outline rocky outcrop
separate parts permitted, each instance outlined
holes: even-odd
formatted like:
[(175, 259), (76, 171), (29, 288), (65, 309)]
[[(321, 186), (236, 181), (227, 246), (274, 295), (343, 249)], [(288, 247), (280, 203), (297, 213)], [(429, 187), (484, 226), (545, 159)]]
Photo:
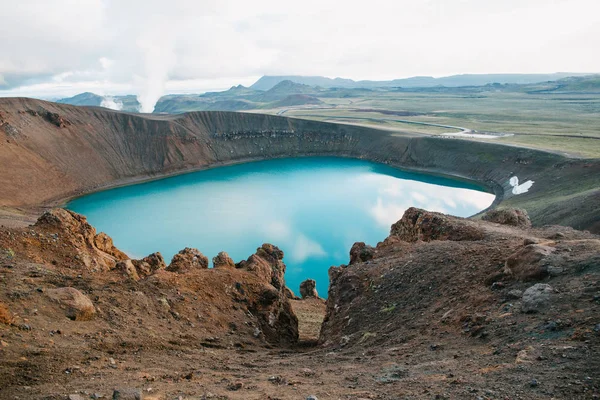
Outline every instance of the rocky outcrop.
[(441, 240), (464, 241), (480, 240), (484, 238), (484, 231), (478, 227), (476, 223), (470, 221), (412, 207), (407, 209), (403, 216), (399, 221), (392, 225), (390, 235), (404, 241), (410, 242), (421, 241)]
[(151, 275), (160, 270), (166, 269), (166, 265), (163, 257), (160, 252), (155, 252), (140, 260), (131, 260), (136, 270), (139, 277), (146, 277)]
[(94, 243), (97, 248), (102, 251), (114, 257), (118, 260), (123, 260), (128, 258), (126, 254), (119, 250), (114, 246), (112, 238), (103, 232), (102, 232), (94, 236)]
[(180, 273), (189, 271), (195, 269), (208, 269), (208, 258), (202, 254), (199, 250), (192, 248), (187, 247), (174, 255), (169, 265), (166, 269), (167, 271)]
[(73, 248), (77, 250), (77, 258), (87, 267), (93, 269), (108, 270), (114, 268), (117, 262), (128, 258), (125, 254), (114, 246), (111, 238), (103, 232), (97, 234), (95, 228), (90, 225), (85, 217), (74, 212), (59, 208), (46, 211), (37, 221), (35, 226), (41, 229), (52, 232), (58, 238), (70, 244)]
[(64, 309), (66, 317), (73, 320), (81, 321), (85, 321), (93, 319), (96, 313), (94, 306), (91, 300), (77, 289), (70, 287), (62, 287), (64, 288), (47, 289), (45, 293), (51, 299), (59, 304)]
[(496, 210), (491, 210), (485, 213), (482, 217), (483, 220), (500, 224), (513, 226), (525, 228), (531, 227), (531, 222), (529, 217), (526, 211), (522, 209), (494, 209)]
[[(540, 331), (546, 324), (557, 331), (567, 318), (570, 329), (581, 333), (582, 337), (590, 338), (590, 316), (594, 314), (599, 291), (600, 240), (597, 236), (553, 226), (536, 229), (458, 218), (411, 208), (392, 227), (390, 236), (370, 252), (369, 260), (361, 261), (359, 255), (364, 247), (361, 243), (353, 245), (351, 265), (329, 268), (330, 283), (326, 312), (319, 340), (322, 345), (337, 348), (369, 347), (384, 345), (388, 348), (402, 347), (410, 337), (422, 342), (422, 336), (431, 333), (430, 340), (438, 340), (447, 335), (465, 336), (486, 342), (490, 346), (504, 346), (508, 336), (511, 343), (529, 340), (531, 333)], [(529, 287), (523, 281), (545, 281)], [(531, 314), (543, 314), (543, 321)], [(437, 351), (439, 345), (433, 344), (431, 348)]]
[(319, 298), (318, 293), (316, 289), (316, 281), (312, 279), (308, 279), (302, 282), (301, 283), (299, 289), (302, 299), (311, 298)]
[(213, 267), (216, 268), (234, 268), (236, 267), (235, 262), (231, 258), (226, 252), (222, 251), (217, 256), (213, 257)]
[(296, 343), (298, 339), (298, 320), (292, 309), (286, 289), (284, 277), (286, 267), (283, 261), (284, 252), (272, 244), (263, 244), (252, 256), (237, 265), (238, 268), (249, 272), (258, 277), (263, 284), (257, 299), (251, 301), (250, 310), (258, 319), (260, 329), (266, 340), (272, 343), (287, 344)]
[(375, 253), (375, 248), (369, 245), (367, 245), (363, 242), (357, 242), (353, 244), (353, 245), (350, 251), (350, 265), (360, 262), (364, 262), (370, 260), (374, 257)]

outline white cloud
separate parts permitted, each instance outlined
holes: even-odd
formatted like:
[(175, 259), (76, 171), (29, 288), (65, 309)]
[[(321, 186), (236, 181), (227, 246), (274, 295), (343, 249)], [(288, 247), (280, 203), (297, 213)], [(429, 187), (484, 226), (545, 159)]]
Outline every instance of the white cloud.
[(298, 234), (295, 239), (290, 252), (290, 258), (293, 262), (298, 263), (303, 262), (309, 258), (326, 256), (327, 254), (324, 250), (320, 244), (310, 239), (303, 234)]
[(356, 1), (306, 0), (302, 2), (221, 0), (134, 0), (128, 1), (106, 0), (22, 0), (0, 6), (2, 53), (0, 60), (0, 86), (7, 88), (28, 86), (20, 91), (34, 92), (38, 84), (47, 84), (44, 95), (67, 91), (71, 87), (101, 88), (105, 93), (114, 94), (115, 88), (126, 88), (139, 94), (147, 111), (156, 97), (174, 87), (186, 92), (229, 87), (238, 83), (248, 83), (262, 74), (292, 74), (338, 76), (360, 79), (385, 79), (419, 75), (437, 76), (458, 73), (515, 72), (596, 72), (600, 63), (600, 54), (597, 50), (600, 33), (600, 4), (594, 0), (492, 0), (484, 2), (473, 0), (439, 0), (409, 1), (372, 0), (368, 4)]

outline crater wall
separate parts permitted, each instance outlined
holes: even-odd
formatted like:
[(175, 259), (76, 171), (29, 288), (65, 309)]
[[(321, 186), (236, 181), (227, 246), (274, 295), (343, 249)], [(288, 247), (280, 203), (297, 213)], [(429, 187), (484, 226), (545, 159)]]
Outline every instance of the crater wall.
[[(24, 98), (5, 98), (0, 100), (0, 205), (4, 215), (17, 212), (35, 216), (45, 208), (58, 204), (68, 198), (101, 189), (224, 164), (280, 157), (327, 155), (360, 158), (404, 168), (479, 182), (497, 195), (494, 207), (519, 207), (527, 210), (534, 225), (559, 224), (600, 233), (600, 160), (569, 159), (553, 153), (505, 145), (431, 136), (402, 134), (370, 128), (249, 113), (219, 112), (196, 112), (177, 115), (151, 115), (133, 114), (92, 107), (78, 107)], [(527, 192), (515, 195), (509, 179), (516, 175), (521, 182), (534, 181)]]

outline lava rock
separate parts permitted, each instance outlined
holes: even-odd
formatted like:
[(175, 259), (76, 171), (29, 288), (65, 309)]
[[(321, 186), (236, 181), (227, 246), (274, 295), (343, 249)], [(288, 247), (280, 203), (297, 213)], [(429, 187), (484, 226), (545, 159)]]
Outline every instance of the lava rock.
[(45, 293), (49, 298), (61, 305), (65, 310), (65, 315), (70, 319), (80, 321), (84, 321), (93, 319), (96, 312), (93, 304), (91, 300), (77, 289), (70, 287), (62, 287), (64, 288), (47, 289)]
[(554, 290), (551, 285), (538, 283), (532, 286), (526, 290), (523, 294), (522, 299), (522, 303), (521, 308), (523, 312), (528, 313), (535, 313), (547, 308), (551, 300), (551, 298), (554, 293)]
[(311, 298), (319, 298), (318, 293), (316, 289), (316, 281), (312, 279), (307, 279), (300, 284), (300, 294), (302, 298), (302, 299)]
[(353, 244), (353, 245), (350, 251), (350, 265), (361, 262), (364, 262), (373, 259), (375, 253), (375, 249), (371, 246), (367, 245), (363, 242), (357, 242)]
[(144, 400), (143, 392), (139, 389), (135, 389), (128, 388), (124, 389), (114, 389), (112, 399), (115, 400)]
[(483, 220), (500, 224), (514, 226), (524, 228), (528, 228), (532, 225), (529, 217), (526, 211), (522, 209), (496, 209), (489, 211), (482, 216)]
[(233, 269), (236, 267), (234, 262), (231, 258), (226, 252), (223, 251), (213, 258), (213, 264), (214, 268), (229, 268)]
[(165, 269), (168, 271), (181, 273), (196, 269), (208, 269), (208, 258), (202, 254), (198, 249), (186, 247), (173, 256), (170, 265)]
[(537, 244), (533, 244), (525, 247), (510, 256), (506, 261), (504, 270), (505, 274), (510, 275), (517, 279), (522, 281), (541, 280), (549, 275), (548, 267), (547, 265), (549, 256), (555, 251), (555, 248)]
[(440, 240), (461, 241), (472, 241), (484, 239), (484, 231), (474, 222), (420, 209), (412, 207), (407, 209), (402, 218), (391, 227), (390, 236), (396, 237), (407, 242)]

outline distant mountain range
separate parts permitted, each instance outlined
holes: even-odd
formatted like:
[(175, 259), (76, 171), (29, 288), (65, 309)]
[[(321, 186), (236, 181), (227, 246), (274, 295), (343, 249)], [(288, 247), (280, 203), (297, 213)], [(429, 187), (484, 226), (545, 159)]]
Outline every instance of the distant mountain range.
[[(471, 95), (489, 92), (520, 92), (530, 94), (575, 92), (600, 93), (600, 75), (572, 76), (556, 80), (537, 81), (544, 78), (561, 76), (561, 74), (549, 75), (460, 75), (438, 79), (426, 77), (383, 82), (365, 81), (355, 82), (350, 80), (319, 77), (287, 77), (297, 79), (304, 82), (295, 82), (289, 79), (279, 80), (286, 77), (263, 77), (249, 88), (239, 85), (222, 92), (208, 92), (203, 94), (167, 95), (160, 98), (155, 107), (154, 113), (180, 113), (190, 111), (237, 111), (263, 109), (270, 109), (299, 106), (314, 106), (323, 104), (323, 99), (348, 98), (371, 98), (392, 93), (411, 92), (436, 93), (447, 93)], [(59, 103), (83, 106), (98, 106), (130, 112), (138, 112), (140, 106), (135, 95), (118, 96), (101, 96), (87, 92), (71, 97), (58, 100)], [(492, 77), (516, 81), (534, 80), (536, 83), (502, 83)], [(349, 85), (353, 82), (358, 87), (326, 87), (325, 82)], [(418, 86), (396, 85), (399, 81), (410, 82)], [(433, 79), (438, 84), (433, 86), (424, 86)], [(462, 81), (472, 85), (453, 86)], [(473, 82), (487, 82), (491, 80), (495, 82), (478, 85)], [(267, 87), (273, 83), (267, 90), (260, 90), (255, 87)], [(391, 86), (379, 86), (387, 83)], [(447, 82), (442, 86), (440, 82)]]
[(139, 110), (140, 105), (135, 95), (113, 96), (102, 96), (89, 92), (85, 92), (69, 98), (58, 99), (56, 102), (66, 104), (81, 106), (96, 106), (125, 111), (134, 112), (140, 111)]
[(267, 91), (279, 83), (288, 80), (296, 83), (325, 88), (374, 88), (397, 87), (409, 88), (442, 86), (449, 87), (474, 86), (480, 86), (494, 83), (507, 84), (529, 84), (547, 81), (553, 81), (568, 77), (577, 76), (584, 76), (590, 74), (572, 73), (553, 73), (551, 74), (468, 74), (456, 75), (438, 78), (426, 76), (420, 76), (402, 79), (397, 79), (386, 81), (375, 81), (367, 80), (355, 81), (351, 79), (337, 78), (330, 78), (319, 76), (263, 76), (249, 88), (253, 89)]

